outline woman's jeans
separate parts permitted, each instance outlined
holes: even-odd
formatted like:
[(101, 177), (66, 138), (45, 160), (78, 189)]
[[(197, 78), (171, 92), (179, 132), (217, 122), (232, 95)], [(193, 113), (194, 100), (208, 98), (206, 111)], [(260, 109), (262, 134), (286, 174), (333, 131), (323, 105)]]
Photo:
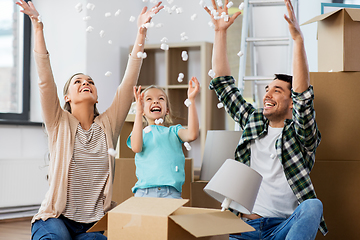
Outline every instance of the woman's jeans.
[(261, 218), (247, 221), (245, 222), (255, 228), (255, 231), (251, 232), (241, 233), (241, 235), (230, 235), (230, 240), (243, 239), (249, 239), (256, 240), (254, 239), (275, 240), (311, 240), (315, 239), (321, 219), (323, 211), (323, 207), (321, 201), (317, 199), (308, 199), (301, 203), (296, 209), (290, 217), (286, 219), (282, 218)]
[(134, 195), (136, 197), (147, 197), (166, 198), (181, 199), (181, 192), (177, 191), (174, 187), (168, 186), (162, 186), (160, 187), (156, 187), (141, 189), (137, 189)]
[(41, 220), (41, 219), (34, 222), (31, 229), (32, 235), (31, 239), (38, 240), (70, 240), (106, 240), (107, 238), (100, 232), (96, 232), (86, 233), (86, 231), (92, 227), (94, 223), (85, 224), (76, 222), (69, 219), (62, 215), (58, 218), (50, 218), (45, 221)]

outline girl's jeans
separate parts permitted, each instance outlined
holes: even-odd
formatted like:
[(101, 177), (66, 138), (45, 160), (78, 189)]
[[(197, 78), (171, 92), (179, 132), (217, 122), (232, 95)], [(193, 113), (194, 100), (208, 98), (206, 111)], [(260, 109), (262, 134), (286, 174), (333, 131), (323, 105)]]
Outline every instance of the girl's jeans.
[(137, 189), (134, 195), (136, 197), (151, 197), (164, 198), (168, 198), (181, 199), (181, 192), (177, 191), (174, 187), (168, 186), (159, 186), (161, 187), (156, 187), (141, 189)]

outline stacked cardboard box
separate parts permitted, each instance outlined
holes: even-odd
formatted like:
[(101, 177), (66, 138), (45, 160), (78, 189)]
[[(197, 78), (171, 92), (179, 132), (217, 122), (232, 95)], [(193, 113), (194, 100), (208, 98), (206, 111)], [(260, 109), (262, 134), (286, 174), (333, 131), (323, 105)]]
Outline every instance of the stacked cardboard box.
[[(322, 141), (316, 152), (316, 162), (311, 175), (318, 197), (322, 200), (324, 207), (324, 214), (329, 230), (326, 239), (357, 239), (357, 229), (358, 225), (357, 217), (360, 213), (358, 205), (360, 201), (360, 191), (357, 186), (360, 181), (360, 147), (358, 139), (360, 135), (358, 100), (360, 85), (360, 9), (341, 9), (314, 18), (306, 23), (318, 21), (318, 72), (310, 73), (311, 83), (314, 87), (315, 98), (314, 102), (317, 123), (322, 136)], [(316, 239), (323, 239), (322, 235), (318, 234)]]
[[(360, 110), (358, 106), (358, 101), (360, 89), (360, 72), (315, 72), (310, 74), (311, 82), (314, 88), (315, 99), (314, 103), (317, 124), (322, 135), (322, 139), (316, 153), (316, 162), (312, 171), (311, 176), (315, 189), (319, 198), (323, 202), (324, 208), (324, 216), (328, 226), (329, 232), (325, 239), (357, 239), (358, 232), (357, 228), (359, 224), (357, 218), (360, 213), (359, 203), (360, 201), (360, 188), (357, 186), (360, 181), (360, 146), (359, 142), (360, 134), (360, 123), (359, 125)], [(316, 239), (323, 239), (322, 235), (318, 234)]]

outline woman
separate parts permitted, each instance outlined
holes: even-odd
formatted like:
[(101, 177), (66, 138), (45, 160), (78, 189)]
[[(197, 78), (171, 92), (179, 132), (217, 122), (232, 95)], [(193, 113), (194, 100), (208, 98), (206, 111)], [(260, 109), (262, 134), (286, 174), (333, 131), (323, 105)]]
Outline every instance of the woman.
[(160, 2), (149, 11), (145, 6), (138, 18), (138, 32), (134, 47), (130, 55), (126, 71), (123, 80), (117, 89), (115, 97), (110, 107), (104, 113), (99, 114), (96, 108), (97, 98), (97, 90), (94, 82), (89, 76), (82, 74), (75, 74), (67, 82), (64, 89), (65, 109), (61, 109), (50, 64), (48, 52), (46, 48), (43, 31), (43, 24), (36, 9), (32, 3), (21, 0), (15, 4), (23, 8), (22, 12), (30, 17), (34, 29), (35, 39), (34, 52), (39, 78), (40, 97), (44, 121), (48, 134), (50, 155), (49, 178), (49, 188), (38, 212), (32, 219), (32, 239), (106, 239), (101, 232), (87, 233), (85, 232), (111, 208), (112, 186), (114, 175), (114, 158), (108, 155), (108, 148), (115, 148), (118, 136), (132, 102), (132, 88), (136, 85), (142, 61), (136, 54), (143, 51), (147, 29), (142, 24), (149, 22), (154, 14), (158, 13), (163, 7)]

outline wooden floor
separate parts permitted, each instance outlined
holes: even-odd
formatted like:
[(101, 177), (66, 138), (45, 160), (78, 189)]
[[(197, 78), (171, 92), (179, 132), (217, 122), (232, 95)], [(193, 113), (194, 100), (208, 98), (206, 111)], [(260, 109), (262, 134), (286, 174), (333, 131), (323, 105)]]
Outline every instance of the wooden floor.
[(0, 240), (30, 240), (31, 238), (31, 218), (21, 218), (23, 219), (9, 220), (1, 220), (0, 223)]

